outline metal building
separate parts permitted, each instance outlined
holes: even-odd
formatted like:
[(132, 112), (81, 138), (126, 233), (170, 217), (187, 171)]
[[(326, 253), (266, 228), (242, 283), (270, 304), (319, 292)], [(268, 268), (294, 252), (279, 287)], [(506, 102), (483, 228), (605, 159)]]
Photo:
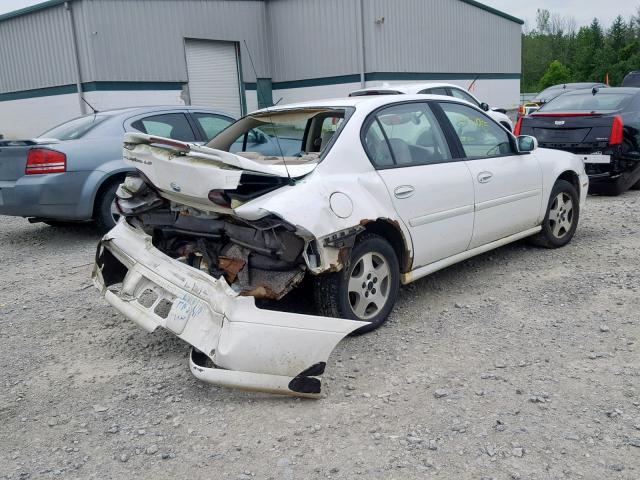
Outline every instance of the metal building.
[(423, 81), (446, 81), (468, 87), (475, 79), (475, 94), (492, 105), (508, 107), (517, 105), (520, 85), (521, 20), (471, 0), (51, 0), (0, 17), (0, 133), (8, 137), (34, 136), (56, 124), (90, 110), (83, 98), (98, 110), (134, 105), (161, 104), (195, 104), (214, 107), (236, 115), (273, 103), (342, 96), (362, 86)]

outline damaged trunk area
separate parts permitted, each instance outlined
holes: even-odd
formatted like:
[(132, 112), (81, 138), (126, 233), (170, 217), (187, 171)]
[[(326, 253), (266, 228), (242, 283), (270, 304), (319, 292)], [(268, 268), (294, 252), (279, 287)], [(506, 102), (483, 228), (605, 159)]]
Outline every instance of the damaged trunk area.
[[(306, 241), (295, 233), (295, 228), (284, 221), (272, 215), (250, 222), (228, 214), (205, 212), (164, 199), (147, 183), (139, 176), (130, 175), (118, 190), (117, 203), (120, 212), (133, 224), (152, 237), (153, 245), (168, 256), (200, 270), (216, 278), (224, 278), (234, 291), (240, 295), (264, 299), (279, 300), (301, 282), (305, 275), (306, 265), (302, 255)], [(237, 189), (231, 191), (217, 190), (210, 192), (209, 198), (219, 206), (228, 208), (235, 203), (242, 203), (281, 186), (285, 179), (243, 173)]]

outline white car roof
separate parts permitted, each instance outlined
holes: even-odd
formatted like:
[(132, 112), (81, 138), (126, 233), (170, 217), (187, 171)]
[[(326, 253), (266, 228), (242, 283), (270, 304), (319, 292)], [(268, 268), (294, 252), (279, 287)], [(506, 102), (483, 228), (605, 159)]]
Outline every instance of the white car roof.
[(317, 100), (276, 106), (257, 110), (250, 113), (264, 113), (268, 111), (275, 112), (292, 109), (315, 108), (365, 107), (374, 109), (384, 105), (404, 101), (418, 100), (423, 101), (431, 99), (452, 101), (463, 104), (470, 105), (468, 102), (454, 97), (440, 95), (422, 94), (407, 94), (400, 99), (393, 95), (369, 96), (346, 97), (340, 98)]
[(400, 84), (388, 85), (384, 85), (372, 87), (368, 87), (350, 92), (350, 94), (372, 91), (397, 91), (406, 94), (416, 94), (420, 91), (429, 88), (436, 88), (451, 87), (466, 90), (465, 88), (458, 85), (447, 83), (436, 83), (432, 82), (430, 83)]

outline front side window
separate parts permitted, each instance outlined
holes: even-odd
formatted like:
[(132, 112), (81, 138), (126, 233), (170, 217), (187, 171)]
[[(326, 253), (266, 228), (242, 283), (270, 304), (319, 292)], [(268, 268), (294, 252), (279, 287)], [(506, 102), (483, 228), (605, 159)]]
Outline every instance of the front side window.
[(162, 114), (149, 116), (131, 123), (131, 127), (146, 134), (168, 138), (188, 142), (192, 142), (196, 140), (195, 136), (191, 128), (185, 115), (181, 113), (172, 113), (168, 114)]
[(450, 91), (451, 89), (452, 96), (466, 101), (474, 105), (479, 106), (479, 104), (471, 95), (464, 91), (456, 88), (451, 88)]
[(368, 126), (363, 138), (367, 152), (373, 164), (377, 167), (383, 167), (417, 165), (442, 162), (452, 158), (448, 145), (435, 117), (426, 104), (418, 103), (408, 103), (410, 104), (395, 105), (381, 110), (377, 112)]
[(465, 105), (446, 102), (438, 103), (452, 125), (468, 158), (479, 158), (506, 155), (515, 153), (512, 146), (510, 138), (503, 128), (499, 126), (483, 113)]
[(221, 116), (207, 113), (197, 112), (191, 114), (196, 120), (204, 132), (206, 137), (206, 140), (209, 141), (233, 122), (231, 118)]

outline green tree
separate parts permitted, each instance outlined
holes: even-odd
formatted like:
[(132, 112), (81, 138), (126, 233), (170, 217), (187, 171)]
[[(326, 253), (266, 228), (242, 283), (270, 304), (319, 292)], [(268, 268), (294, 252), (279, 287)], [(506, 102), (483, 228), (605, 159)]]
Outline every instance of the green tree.
[(539, 81), (539, 89), (541, 90), (557, 84), (569, 83), (572, 78), (571, 73), (567, 67), (557, 60), (550, 63), (549, 68)]

